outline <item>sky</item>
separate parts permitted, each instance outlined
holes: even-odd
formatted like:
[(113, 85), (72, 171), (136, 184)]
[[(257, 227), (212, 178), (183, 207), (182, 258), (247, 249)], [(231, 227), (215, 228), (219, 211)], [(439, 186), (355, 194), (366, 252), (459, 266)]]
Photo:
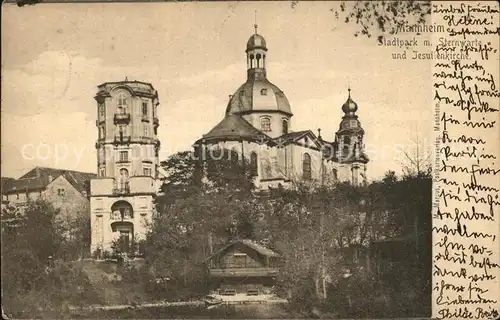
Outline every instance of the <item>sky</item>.
[(388, 170), (400, 172), (406, 153), (415, 153), (418, 138), (420, 151), (431, 149), (432, 111), (431, 60), (393, 60), (391, 53), (404, 50), (381, 46), (372, 38), (354, 36), (357, 26), (336, 20), (332, 11), (340, 3), (332, 2), (300, 2), (294, 7), (288, 2), (210, 2), (200, 3), (45, 4), (20, 8), (13, 4), (4, 4), (2, 12), (1, 176), (17, 178), (35, 166), (42, 166), (96, 172), (97, 106), (94, 98), (99, 84), (127, 79), (150, 82), (159, 93), (159, 138), (161, 142), (160, 161), (179, 151), (190, 150), (192, 144), (223, 118), (229, 97), (246, 79), (245, 43), (253, 33), (256, 18), (259, 32), (265, 38), (268, 46), (267, 78), (285, 92), (294, 114), (291, 126), (294, 131), (310, 129), (316, 133), (319, 127), (324, 139), (333, 140), (342, 116), (341, 106), (346, 101), (349, 85), (352, 98), (359, 105), (358, 115), (365, 132), (366, 151), (371, 160), (368, 166), (368, 179), (378, 179)]

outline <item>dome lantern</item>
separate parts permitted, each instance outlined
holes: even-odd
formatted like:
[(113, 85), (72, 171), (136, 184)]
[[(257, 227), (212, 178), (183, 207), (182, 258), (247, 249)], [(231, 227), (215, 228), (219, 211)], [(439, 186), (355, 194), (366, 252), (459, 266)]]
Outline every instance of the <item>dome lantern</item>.
[(256, 24), (254, 25), (255, 33), (251, 36), (247, 42), (246, 50), (247, 58), (247, 74), (249, 78), (257, 78), (266, 77), (266, 63), (267, 47), (266, 42), (263, 36), (259, 35), (257, 32), (258, 25)]

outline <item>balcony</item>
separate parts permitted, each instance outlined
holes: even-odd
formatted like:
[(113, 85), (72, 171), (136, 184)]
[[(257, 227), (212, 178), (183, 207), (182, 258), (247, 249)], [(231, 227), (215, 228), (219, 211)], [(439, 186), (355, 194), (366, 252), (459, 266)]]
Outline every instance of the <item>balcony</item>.
[(223, 269), (219, 268), (209, 269), (210, 276), (215, 277), (263, 277), (276, 276), (280, 270), (277, 268), (257, 267), (255, 268), (225, 268)]
[(131, 139), (131, 136), (127, 135), (116, 135), (114, 138), (114, 143), (130, 143)]
[(130, 187), (129, 182), (125, 182), (123, 183), (115, 184), (113, 188), (112, 193), (115, 195), (126, 195), (130, 194)]
[(130, 113), (116, 113), (114, 116), (114, 124), (127, 124), (129, 123), (131, 118)]

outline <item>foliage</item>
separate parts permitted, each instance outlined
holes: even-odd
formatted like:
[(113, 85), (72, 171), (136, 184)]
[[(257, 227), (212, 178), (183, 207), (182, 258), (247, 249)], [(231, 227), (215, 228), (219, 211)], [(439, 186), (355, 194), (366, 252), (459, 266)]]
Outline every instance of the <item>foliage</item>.
[[(346, 183), (336, 183), (329, 185), (317, 185), (307, 182), (297, 181), (292, 189), (276, 189), (266, 195), (238, 191), (225, 171), (231, 171), (227, 167), (214, 165), (212, 172), (219, 173), (217, 178), (183, 197), (173, 196), (168, 204), (163, 205), (164, 210), (155, 220), (145, 245), (147, 263), (158, 276), (171, 278), (168, 286), (175, 291), (185, 288), (192, 294), (201, 293), (199, 289), (205, 287), (206, 271), (204, 263), (211, 253), (235, 238), (245, 238), (254, 240), (280, 253), (283, 259), (276, 289), (282, 295), (288, 297), (301, 314), (308, 316), (327, 310), (345, 310), (345, 315), (357, 316), (354, 311), (358, 305), (367, 310), (383, 310), (388, 303), (397, 304), (393, 289), (382, 276), (374, 278), (376, 260), (368, 267), (363, 260), (355, 259), (353, 248), (369, 248), (374, 240), (390, 239), (397, 236), (412, 237), (428, 234), (431, 190), (431, 178), (423, 172), (415, 174), (411, 172), (400, 178), (390, 170), (381, 181), (376, 181), (367, 186), (355, 187)], [(406, 284), (397, 288), (417, 292), (424, 282), (424, 276), (412, 285)], [(366, 288), (379, 290), (379, 299), (366, 301)], [(399, 282), (404, 284), (408, 276), (409, 265), (400, 267)], [(336, 292), (347, 285), (349, 289), (342, 290), (349, 295), (343, 297)], [(426, 256), (425, 247), (431, 244), (424, 242), (420, 251)], [(191, 175), (194, 170), (178, 166)], [(345, 272), (353, 274), (351, 278), (344, 279)], [(181, 184), (193, 180), (180, 180)], [(243, 180), (248, 178), (238, 175)]]
[(18, 314), (25, 312), (30, 316), (39, 315), (44, 310), (52, 309), (59, 310), (69, 304), (91, 303), (96, 295), (84, 273), (67, 262), (61, 261), (70, 259), (74, 256), (69, 253), (75, 248), (70, 243), (65, 233), (69, 230), (57, 219), (59, 211), (53, 208), (51, 204), (41, 200), (27, 202), (24, 208), (6, 207), (2, 213), (2, 296), (7, 313)]
[(77, 213), (76, 217), (70, 217), (66, 220), (62, 222), (61, 227), (64, 237), (64, 245), (61, 246), (60, 251), (65, 260), (77, 260), (83, 258), (88, 258), (90, 254), (91, 234), (91, 221), (88, 212)]
[[(160, 213), (165, 211), (167, 206), (175, 202), (176, 200), (188, 197), (199, 192), (213, 191), (222, 190), (231, 190), (235, 193), (249, 193), (254, 187), (253, 182), (253, 178), (249, 163), (247, 159), (240, 159), (238, 154), (232, 150), (222, 149), (218, 149), (213, 152), (209, 152), (203, 157), (195, 157), (194, 153), (189, 151), (179, 152), (171, 156), (166, 160), (161, 162), (161, 166), (168, 176), (165, 178), (161, 187), (161, 195), (157, 197), (156, 202), (157, 209)], [(198, 159), (205, 159), (203, 162)]]
[(430, 15), (431, 9), (431, 2), (427, 0), (423, 1), (402, 0), (392, 1), (361, 1), (342, 1), (340, 4), (340, 10), (330, 9), (334, 13), (336, 19), (342, 19), (346, 23), (356, 23), (360, 30), (356, 31), (355, 36), (363, 35), (368, 37), (377, 36), (379, 42), (384, 35), (397, 33), (398, 28), (406, 25), (423, 24)]

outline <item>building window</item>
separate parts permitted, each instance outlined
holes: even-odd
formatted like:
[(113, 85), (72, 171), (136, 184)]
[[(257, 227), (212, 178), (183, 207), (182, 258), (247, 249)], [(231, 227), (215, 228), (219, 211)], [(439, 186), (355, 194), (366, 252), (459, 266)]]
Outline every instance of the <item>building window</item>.
[(150, 165), (148, 164), (143, 164), (143, 175), (146, 176), (151, 176), (152, 174), (152, 170)]
[(99, 169), (99, 176), (101, 177), (105, 177), (105, 167), (103, 166), (102, 165)]
[(57, 190), (58, 196), (63, 197), (65, 196), (65, 189), (61, 188), (60, 188)]
[(306, 180), (310, 180), (312, 176), (311, 173), (311, 158), (309, 154), (307, 153), (305, 153), (303, 157), (303, 179)]
[(261, 88), (261, 95), (267, 95), (267, 88), (263, 88), (262, 90)]
[(105, 128), (104, 126), (100, 126), (99, 129), (99, 139), (104, 139), (105, 137)]
[(257, 154), (256, 152), (252, 152), (250, 155), (250, 167), (251, 173), (253, 176), (257, 176), (258, 171)]
[(128, 162), (128, 151), (120, 151), (119, 154), (119, 161), (122, 162)]
[(343, 157), (347, 157), (349, 154), (349, 149), (348, 145), (344, 145), (343, 147), (342, 154)]
[(143, 127), (144, 136), (146, 137), (149, 136), (149, 128), (146, 122)]
[(105, 112), (104, 103), (100, 103), (99, 106), (99, 116), (101, 120), (104, 119), (105, 115)]
[(120, 113), (124, 113), (126, 112), (127, 104), (127, 100), (125, 94), (119, 94), (117, 102), (118, 110)]
[(283, 118), (282, 123), (283, 134), (287, 134), (288, 132), (288, 122), (285, 118), (284, 120)]
[(20, 196), (18, 192), (16, 195), (16, 199), (19, 200)]
[(142, 104), (142, 115), (143, 117), (147, 117), (148, 113), (148, 105), (147, 101), (143, 101)]
[(339, 180), (338, 179), (338, 172), (336, 168), (332, 169), (332, 176), (335, 181)]
[(261, 129), (263, 132), (267, 132), (271, 131), (271, 119), (268, 117), (262, 117), (261, 120)]
[(119, 182), (119, 189), (125, 189), (128, 185), (129, 177), (129, 173), (127, 169), (122, 168), (122, 169), (119, 170), (120, 177)]

